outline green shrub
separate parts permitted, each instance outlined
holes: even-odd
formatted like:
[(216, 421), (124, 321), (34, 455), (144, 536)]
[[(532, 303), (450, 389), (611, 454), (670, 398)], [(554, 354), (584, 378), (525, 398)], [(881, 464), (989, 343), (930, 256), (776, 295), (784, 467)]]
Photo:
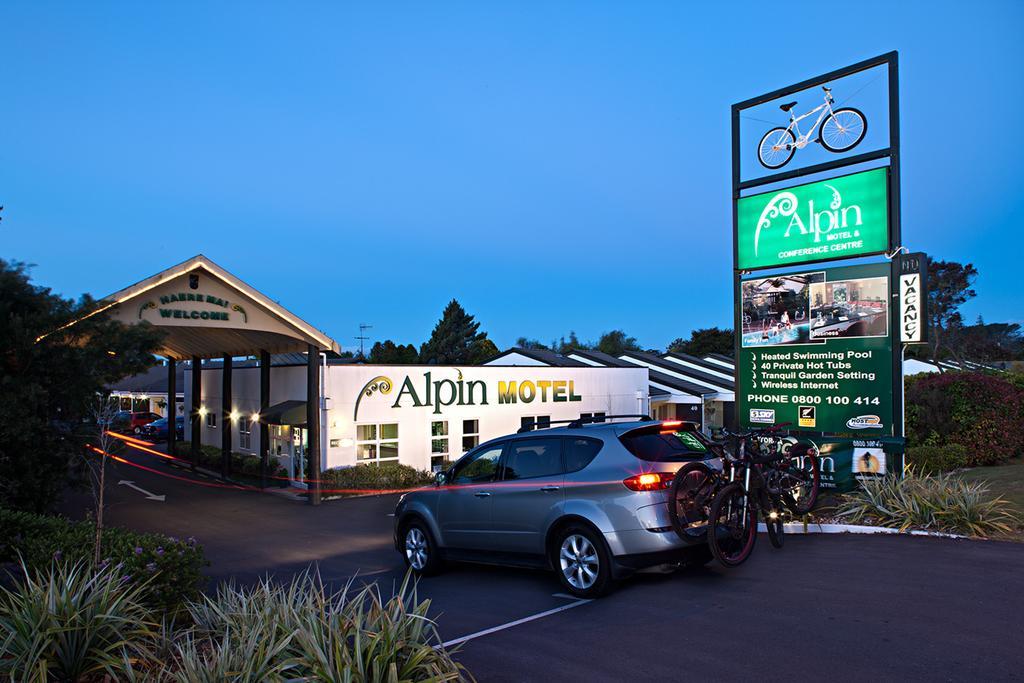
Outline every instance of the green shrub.
[(909, 447), (906, 454), (907, 464), (924, 474), (935, 474), (953, 471), (967, 466), (968, 458), (966, 450), (960, 444), (952, 443), (944, 446), (924, 445)]
[(953, 444), (963, 448), (967, 458), (966, 466), (999, 464), (1024, 451), (1024, 430), (1019, 428), (1024, 419), (1024, 392), (1005, 377), (971, 372), (946, 372), (915, 377), (907, 381), (905, 397), (908, 445), (912, 447), (924, 445), (945, 447)]
[(855, 523), (866, 523), (905, 530), (914, 528), (983, 537), (1010, 533), (1021, 521), (1008, 501), (1000, 497), (991, 497), (985, 484), (968, 482), (954, 474), (920, 475), (912, 467), (903, 479), (895, 475), (862, 481), (862, 488), (853, 493), (841, 496), (836, 515)]
[(385, 599), (374, 584), (357, 589), (351, 581), (338, 591), (329, 591), (316, 573), (309, 570), (283, 585), (267, 579), (249, 588), (222, 584), (214, 595), (187, 603), (188, 626), (166, 620), (158, 625), (142, 599), (146, 585), (126, 580), (117, 567), (89, 570), (84, 566), (55, 561), (47, 573), (29, 574), (12, 589), (0, 592), (0, 674), (11, 680), (37, 681), (58, 680), (177, 681), (190, 683), (316, 681), (454, 681), (470, 677), (441, 644), (434, 622), (429, 617), (429, 600), (419, 601), (409, 575), (392, 597)]
[(398, 463), (381, 463), (376, 465), (370, 464), (361, 464), (353, 467), (325, 470), (321, 476), (323, 490), (345, 490), (349, 489), (382, 491), (415, 488), (430, 484), (435, 480), (433, 474)]
[(240, 681), (321, 680), (382, 681), (459, 681), (462, 670), (440, 644), (435, 625), (428, 617), (429, 601), (419, 601), (408, 576), (395, 594), (385, 601), (374, 584), (355, 591), (351, 582), (336, 592), (328, 591), (316, 573), (306, 572), (283, 586), (267, 579), (250, 588), (222, 585), (215, 594), (189, 606), (194, 626), (177, 637), (174, 660), (168, 664), (166, 676), (173, 680), (195, 682), (231, 680)]
[(114, 680), (132, 679), (133, 663), (152, 659), (150, 648), (156, 629), (153, 614), (144, 604), (145, 582), (129, 581), (119, 566), (109, 566), (93, 571), (84, 563), (54, 561), (36, 572), (23, 567), (23, 577), (10, 589), (0, 588), (0, 674), (12, 681), (62, 681), (97, 680), (105, 674)]
[[(109, 526), (103, 532), (101, 554), (107, 564), (119, 565), (134, 583), (146, 584), (146, 602), (164, 611), (176, 611), (186, 599), (197, 596), (205, 581), (200, 569), (207, 564), (202, 549), (194, 539), (180, 540), (160, 534), (140, 532)], [(54, 559), (68, 561), (92, 561), (96, 526), (91, 521), (75, 522), (63, 518), (0, 509), (0, 561), (17, 561), (20, 556), (29, 569), (40, 570), (49, 566)]]
[[(260, 458), (256, 455), (239, 453), (231, 451), (231, 469), (232, 475), (241, 475), (253, 478), (258, 478), (260, 469)], [(222, 465), (222, 450), (217, 447), (203, 444), (200, 449), (198, 466), (219, 471)], [(287, 478), (287, 472), (276, 458), (269, 458), (268, 463), (268, 469), (267, 473), (268, 477)], [(185, 441), (176, 443), (176, 453), (178, 458), (191, 462), (191, 442)]]

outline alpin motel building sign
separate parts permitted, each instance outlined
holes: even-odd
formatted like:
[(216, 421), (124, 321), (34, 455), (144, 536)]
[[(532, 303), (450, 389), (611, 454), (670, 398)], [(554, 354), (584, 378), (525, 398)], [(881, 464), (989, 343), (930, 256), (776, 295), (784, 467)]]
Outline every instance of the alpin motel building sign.
[(799, 264), (882, 253), (887, 249), (889, 238), (888, 188), (887, 169), (880, 168), (741, 198), (737, 208), (737, 248), (738, 270), (747, 270)]

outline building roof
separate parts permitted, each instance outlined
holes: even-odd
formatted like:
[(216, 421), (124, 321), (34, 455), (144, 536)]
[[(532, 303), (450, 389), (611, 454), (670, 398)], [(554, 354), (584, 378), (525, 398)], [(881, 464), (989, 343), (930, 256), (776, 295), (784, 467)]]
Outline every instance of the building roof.
[[(675, 392), (699, 397), (710, 392), (706, 388), (648, 367), (649, 383), (668, 387)], [(569, 355), (587, 359), (597, 364), (612, 367), (645, 367), (634, 362), (630, 362), (603, 352), (592, 350), (581, 351), (575, 350)], [(669, 395), (668, 391), (652, 385), (649, 389), (650, 395)]]
[(517, 354), (531, 359), (543, 364), (556, 367), (588, 367), (588, 364), (562, 355), (547, 349), (513, 347), (484, 362), (485, 365), (501, 365), (495, 362), (513, 354)]
[(723, 381), (729, 382), (730, 388), (734, 383), (732, 376), (732, 370), (690, 355), (676, 352), (668, 352), (660, 357), (684, 369), (685, 373), (691, 371), (697, 376), (704, 374), (714, 377), (718, 377)]
[[(107, 386), (110, 391), (148, 394), (166, 394), (168, 390), (168, 374), (166, 365), (158, 365), (140, 374), (129, 376)], [(176, 369), (176, 382), (178, 394), (184, 392), (184, 375), (185, 369), (184, 364), (177, 364)]]
[[(109, 311), (112, 317), (130, 325), (145, 321), (160, 327), (164, 332), (157, 353), (168, 358), (186, 359), (194, 356), (213, 358), (225, 352), (240, 355), (258, 352), (262, 349), (277, 353), (302, 350), (308, 345), (337, 352), (339, 347), (335, 341), (276, 302), (200, 254), (105, 297), (95, 312)], [(162, 310), (159, 306), (175, 306), (166, 300), (183, 301), (175, 298), (178, 292), (189, 293), (187, 301), (204, 302), (202, 298), (193, 300), (191, 290), (198, 288), (198, 277), (208, 278), (219, 291), (225, 292), (228, 299), (207, 294), (205, 302), (226, 307), (231, 303), (230, 312), (213, 311), (218, 317), (207, 317), (208, 311), (189, 310), (181, 311)]]
[(654, 367), (660, 372), (671, 375), (682, 375), (681, 379), (677, 378), (677, 381), (684, 381), (692, 385), (698, 394), (705, 394), (721, 392), (732, 392), (734, 388), (733, 380), (727, 380), (720, 377), (679, 365), (656, 355), (643, 352), (628, 351), (619, 356), (624, 360)]

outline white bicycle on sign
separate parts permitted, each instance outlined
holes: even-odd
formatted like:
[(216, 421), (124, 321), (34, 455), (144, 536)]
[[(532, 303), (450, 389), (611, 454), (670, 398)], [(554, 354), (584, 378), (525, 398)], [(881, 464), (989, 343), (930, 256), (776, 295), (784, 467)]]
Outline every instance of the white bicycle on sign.
[[(789, 162), (797, 149), (802, 149), (811, 142), (819, 142), (828, 152), (839, 153), (849, 151), (862, 141), (867, 129), (867, 119), (858, 109), (848, 107), (833, 109), (834, 98), (831, 93), (831, 88), (823, 86), (824, 95), (824, 103), (803, 115), (798, 117), (791, 111), (798, 102), (791, 102), (781, 105), (779, 109), (790, 114), (790, 121), (788, 127), (776, 127), (765, 133), (758, 146), (758, 159), (763, 166), (770, 169), (780, 168)], [(817, 119), (805, 135), (800, 133), (799, 122), (818, 113)], [(820, 126), (820, 133), (817, 139), (810, 140)]]

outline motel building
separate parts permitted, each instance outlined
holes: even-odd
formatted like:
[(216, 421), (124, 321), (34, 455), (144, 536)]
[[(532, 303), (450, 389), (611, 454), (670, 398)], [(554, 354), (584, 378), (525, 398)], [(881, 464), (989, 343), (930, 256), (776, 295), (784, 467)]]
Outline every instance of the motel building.
[[(186, 417), (185, 439), (191, 443), (192, 464), (198, 463), (200, 443), (261, 458), (261, 474), (268, 472), (271, 458), (282, 464), (294, 486), (308, 487), (310, 504), (320, 503), (319, 478), (324, 469), (396, 462), (422, 469), (437, 469), (480, 443), (528, 427), (612, 414), (650, 414), (650, 371), (646, 365), (624, 363), (556, 365), (503, 363), (500, 357), (485, 366), (367, 365), (338, 357), (338, 345), (330, 337), (200, 254), (103, 299), (110, 316), (126, 324), (150, 323), (165, 332), (158, 352), (165, 364), (149, 372), (141, 390), (131, 377), (112, 389), (135, 408), (146, 403), (159, 406), (172, 425), (177, 414)], [(169, 430), (168, 452), (175, 452), (174, 429)], [(230, 460), (224, 457), (220, 473), (229, 476)], [(152, 382), (154, 376), (163, 373), (164, 382)]]

